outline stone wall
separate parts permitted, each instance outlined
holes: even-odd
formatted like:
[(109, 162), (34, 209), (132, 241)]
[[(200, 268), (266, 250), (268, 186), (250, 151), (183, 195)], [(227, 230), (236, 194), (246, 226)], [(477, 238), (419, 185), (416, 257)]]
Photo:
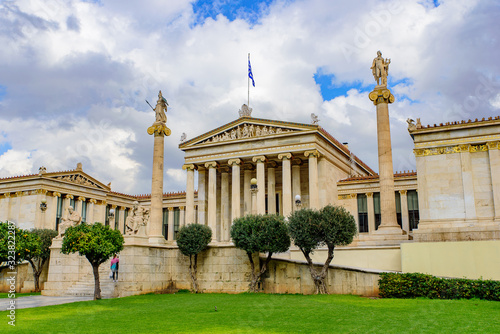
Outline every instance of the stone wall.
[[(311, 277), (308, 265), (303, 261), (280, 259), (274, 259), (269, 262), (268, 270), (262, 284), (262, 291), (268, 293), (315, 294), (315, 287)], [(332, 294), (350, 294), (368, 296), (377, 296), (379, 292), (378, 284), (379, 274), (383, 271), (371, 270), (364, 270), (331, 265), (328, 270), (327, 281), (328, 292)]]

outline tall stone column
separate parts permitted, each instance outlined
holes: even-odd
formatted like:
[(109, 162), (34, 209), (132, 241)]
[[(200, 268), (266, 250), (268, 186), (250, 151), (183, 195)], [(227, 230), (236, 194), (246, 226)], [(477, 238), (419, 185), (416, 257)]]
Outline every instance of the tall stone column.
[(229, 159), (228, 163), (232, 168), (231, 203), (231, 225), (235, 218), (239, 218), (241, 213), (241, 201), (240, 178), (240, 168), (241, 160), (237, 158), (235, 159)]
[(278, 155), (278, 159), (282, 161), (282, 179), (283, 213), (283, 217), (287, 217), (291, 214), (292, 210), (292, 194), (291, 171), (291, 165), (292, 153), (283, 153)]
[(315, 209), (320, 209), (319, 196), (318, 170), (318, 158), (321, 156), (317, 150), (313, 150), (311, 151), (306, 151), (304, 156), (308, 157), (309, 167), (308, 165), (309, 177), (309, 204), (310, 208)]
[(91, 224), (95, 223), (94, 216), (94, 207), (97, 202), (97, 200), (92, 198), (89, 200), (88, 209), (88, 213), (87, 220), (89, 224)]
[(268, 192), (268, 214), (276, 214), (276, 192), (275, 187), (276, 183), (275, 178), (275, 169), (277, 165), (275, 161), (269, 161), (268, 164), (268, 170), (267, 168), (268, 176), (268, 184), (267, 188)]
[(205, 167), (208, 168), (208, 174), (209, 178), (208, 183), (208, 223), (207, 225), (211, 228), (212, 232), (212, 242), (216, 241), (217, 234), (216, 225), (217, 210), (216, 203), (217, 205), (216, 190), (216, 177), (217, 175), (216, 170), (217, 164), (214, 160), (214, 162), (209, 162), (205, 163)]
[(163, 204), (163, 183), (164, 161), (164, 136), (169, 136), (172, 132), (166, 125), (167, 118), (164, 112), (167, 110), (166, 101), (162, 96), (161, 91), (160, 90), (157, 103), (155, 110), (156, 119), (152, 126), (147, 129), (148, 135), (154, 135), (154, 145), (151, 194), (151, 203), (150, 220), (148, 224), (148, 230), (149, 242), (152, 244), (163, 244), (165, 241), (162, 231), (162, 226), (163, 214), (162, 210)]
[(206, 169), (203, 167), (199, 167), (198, 170), (198, 224), (206, 225), (207, 219), (206, 221), (207, 199), (207, 183), (206, 178), (207, 180)]
[(221, 241), (229, 241), (230, 237), (229, 236), (229, 231), (231, 222), (230, 219), (230, 208), (229, 185), (229, 178), (228, 167), (222, 167), (221, 170), (221, 194), (220, 198), (221, 212), (221, 233), (220, 237)]
[(127, 208), (128, 207), (121, 206), (119, 207), (120, 211), (120, 214), (118, 222), (119, 228), (118, 228), (121, 233), (123, 234), (125, 230), (125, 215)]
[(168, 241), (174, 241), (174, 209), (173, 207), (169, 207), (167, 208), (168, 212), (168, 225), (167, 229), (168, 231), (167, 235)]
[(253, 167), (249, 164), (243, 166), (244, 170), (243, 194), (244, 200), (244, 215), (252, 214), (251, 213), (251, 199), (250, 184), (252, 176), (252, 169)]
[(266, 193), (265, 180), (265, 166), (266, 156), (255, 156), (252, 160), (256, 165), (257, 186), (259, 190), (257, 193), (257, 214), (265, 214), (265, 197)]
[(375, 224), (375, 214), (374, 209), (373, 192), (368, 192), (370, 193), (366, 193), (367, 201), (367, 205), (368, 225), (368, 229), (369, 233), (373, 233), (376, 229)]
[[(46, 226), (46, 209), (44, 210), (41, 209), (41, 205), (44, 200), (46, 205), (47, 205), (47, 192), (49, 192), (45, 189), (37, 189), (36, 192), (37, 195), (35, 211), (35, 226), (37, 226), (41, 228), (50, 228), (50, 226)], [(1, 220), (3, 218), (0, 212), (0, 214)], [(2, 202), (1, 198), (0, 200), (0, 204)], [(0, 210), (1, 213), (2, 210)]]
[(500, 165), (500, 142), (487, 142), (489, 158), (490, 169), (490, 173), (492, 181), (493, 198), (494, 208), (494, 217), (495, 221), (500, 221), (500, 176), (498, 172)]
[(63, 218), (67, 219), (68, 217), (69, 212), (68, 209), (70, 205), (71, 201), (74, 197), (73, 195), (68, 194), (64, 196), (63, 205), (62, 211), (63, 209), (62, 216)]
[(407, 194), (407, 190), (401, 190), (399, 191), (400, 195), (401, 206), (401, 211), (402, 229), (408, 233), (410, 232), (409, 229), (409, 218), (408, 211)]
[(292, 165), (292, 170), (291, 174), (292, 184), (292, 209), (294, 212), (297, 208), (293, 203), (295, 203), (295, 199), (298, 195), (302, 197), (301, 188), (301, 176), (300, 178), (301, 170), (302, 160), (298, 158), (295, 158), (291, 161)]
[(80, 214), (82, 217), (82, 203), (87, 199), (83, 198), (85, 197), (79, 196), (75, 202), (75, 206), (74, 210)]
[(376, 105), (377, 119), (377, 133), (378, 145), (379, 167), (380, 193), (381, 219), (381, 224), (378, 229), (381, 233), (393, 233), (402, 234), (402, 230), (397, 223), (395, 202), (394, 177), (393, 171), (392, 152), (390, 129), (389, 113), (388, 104), (394, 102), (394, 97), (385, 85), (377, 85), (374, 90), (369, 95), (370, 100)]
[(195, 222), (194, 215), (194, 172), (195, 168), (196, 168), (194, 164), (186, 164), (182, 166), (186, 171), (187, 175), (186, 196), (186, 225), (191, 224)]
[(110, 218), (109, 225), (111, 229), (117, 229), (116, 212), (117, 205), (111, 205), (110, 209), (114, 210), (113, 211), (113, 214), (110, 213)]
[(357, 234), (359, 234), (359, 219), (357, 201), (357, 193), (353, 193), (355, 194), (350, 194), (350, 200), (351, 212), (355, 219), (356, 228), (357, 230)]

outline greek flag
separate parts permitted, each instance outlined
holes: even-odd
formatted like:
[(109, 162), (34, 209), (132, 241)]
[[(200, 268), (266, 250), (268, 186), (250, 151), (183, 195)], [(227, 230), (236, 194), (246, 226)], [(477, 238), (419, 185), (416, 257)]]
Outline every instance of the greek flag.
[(250, 59), (249, 57), (248, 64), (248, 77), (252, 80), (252, 84), (254, 88), (255, 87), (255, 83), (253, 77), (252, 69), (251, 66)]

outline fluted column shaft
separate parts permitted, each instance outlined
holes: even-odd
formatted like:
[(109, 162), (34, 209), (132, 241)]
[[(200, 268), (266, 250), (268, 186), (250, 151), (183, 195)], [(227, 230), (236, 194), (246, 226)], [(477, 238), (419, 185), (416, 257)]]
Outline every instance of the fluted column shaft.
[(291, 153), (285, 153), (283, 154), (279, 154), (278, 157), (282, 162), (282, 185), (283, 207), (283, 216), (287, 217), (291, 214), (292, 210), (292, 198), (291, 175), (291, 160), (292, 156)]
[(187, 164), (182, 167), (186, 170), (187, 175), (186, 188), (186, 202), (185, 223), (190, 224), (194, 223), (194, 176), (195, 164)]

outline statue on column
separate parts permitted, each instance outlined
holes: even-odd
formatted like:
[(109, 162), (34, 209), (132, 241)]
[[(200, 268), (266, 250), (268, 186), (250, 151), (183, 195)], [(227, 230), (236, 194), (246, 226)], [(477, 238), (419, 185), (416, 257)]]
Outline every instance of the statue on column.
[(156, 115), (156, 122), (159, 122), (166, 123), (167, 121), (166, 113), (168, 104), (167, 100), (162, 96), (161, 90), (160, 90), (158, 95), (158, 99), (156, 109), (155, 107)]
[(389, 64), (390, 64), (391, 60), (386, 58), (385, 60), (382, 56), (382, 55), (381, 51), (377, 51), (377, 57), (373, 60), (371, 69), (375, 80), (377, 83), (377, 85), (380, 85), (380, 79), (382, 85), (387, 85), (387, 80)]
[(138, 201), (134, 201), (133, 206), (131, 212), (127, 217), (125, 224), (126, 228), (126, 235), (146, 235), (146, 226), (149, 220), (150, 210), (145, 209), (143, 206), (140, 206)]
[(70, 227), (78, 225), (81, 221), (81, 217), (79, 213), (75, 211), (74, 210), (72, 206), (68, 206), (68, 212), (69, 214), (67, 218), (62, 218), (60, 224), (58, 225), (59, 233), (57, 237), (63, 237), (67, 228)]

